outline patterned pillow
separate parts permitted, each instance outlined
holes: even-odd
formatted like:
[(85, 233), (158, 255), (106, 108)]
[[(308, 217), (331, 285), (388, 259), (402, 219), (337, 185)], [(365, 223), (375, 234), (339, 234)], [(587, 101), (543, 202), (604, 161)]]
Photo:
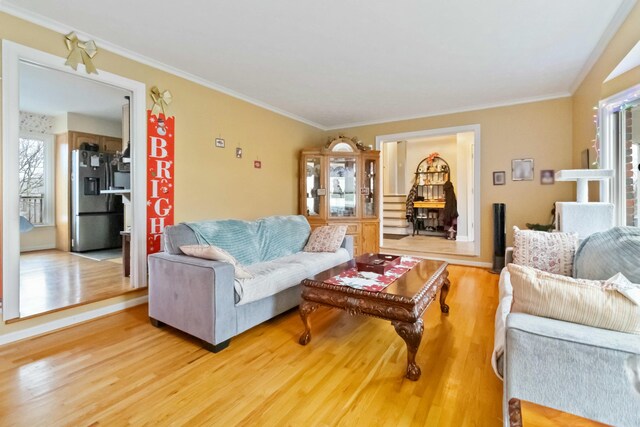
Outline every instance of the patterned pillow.
[(242, 267), (233, 256), (224, 250), (215, 246), (207, 245), (184, 245), (179, 248), (187, 255), (205, 259), (225, 262), (234, 266), (235, 272), (235, 277), (238, 279), (244, 279), (253, 278), (253, 275)]
[[(616, 289), (617, 284), (611, 282), (615, 277), (606, 282), (597, 280), (577, 279), (545, 272), (528, 267), (509, 264), (508, 269), (513, 290), (513, 299), (512, 312), (519, 312), (607, 329), (636, 334), (640, 334), (640, 307)], [(639, 289), (640, 285), (631, 285)]]
[(513, 263), (520, 265), (532, 267), (546, 272), (568, 276), (572, 276), (574, 257), (578, 242), (578, 238), (577, 234), (573, 233), (551, 232), (553, 233), (529, 230), (522, 230), (514, 226), (514, 240)]
[(304, 249), (305, 252), (335, 252), (340, 248), (345, 236), (347, 230), (347, 226), (338, 226), (332, 225), (330, 226), (322, 226), (313, 230)]

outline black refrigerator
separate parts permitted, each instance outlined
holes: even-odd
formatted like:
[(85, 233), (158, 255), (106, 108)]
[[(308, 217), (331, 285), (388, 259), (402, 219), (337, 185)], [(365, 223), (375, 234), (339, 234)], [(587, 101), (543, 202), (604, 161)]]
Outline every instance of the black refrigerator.
[(114, 168), (111, 154), (86, 150), (72, 150), (71, 179), (71, 251), (80, 252), (120, 247), (122, 244), (119, 232), (123, 230), (124, 218), (121, 196), (113, 194), (105, 194), (101, 192), (113, 189)]

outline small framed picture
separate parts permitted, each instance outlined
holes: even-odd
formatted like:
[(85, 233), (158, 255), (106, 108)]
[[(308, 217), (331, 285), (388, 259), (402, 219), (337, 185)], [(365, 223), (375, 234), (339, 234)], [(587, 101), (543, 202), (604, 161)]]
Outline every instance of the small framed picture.
[(215, 146), (218, 148), (224, 148), (225, 146), (225, 140), (221, 138), (216, 138), (215, 141)]
[(493, 185), (505, 185), (506, 181), (506, 172), (504, 171), (494, 171), (493, 174)]
[(240, 147), (236, 148), (236, 158), (241, 159), (242, 157), (242, 148), (238, 148)]
[(512, 162), (512, 181), (532, 181), (534, 178), (534, 159), (513, 159)]
[(541, 170), (540, 179), (540, 183), (543, 185), (549, 185), (554, 184), (555, 180), (554, 176), (555, 172), (554, 170)]

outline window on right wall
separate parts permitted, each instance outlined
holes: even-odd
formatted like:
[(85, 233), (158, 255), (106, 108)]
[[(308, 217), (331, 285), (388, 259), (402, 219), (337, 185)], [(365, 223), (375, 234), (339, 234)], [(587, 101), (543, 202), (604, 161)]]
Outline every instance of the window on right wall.
[(600, 168), (615, 170), (615, 177), (610, 183), (601, 185), (600, 200), (614, 203), (616, 211), (616, 221), (617, 225), (640, 226), (640, 85), (600, 102)]

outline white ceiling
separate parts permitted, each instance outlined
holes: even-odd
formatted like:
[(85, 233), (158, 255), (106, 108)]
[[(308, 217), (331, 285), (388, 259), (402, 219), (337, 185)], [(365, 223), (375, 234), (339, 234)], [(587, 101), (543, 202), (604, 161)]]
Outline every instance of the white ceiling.
[(179, 2), (167, 0), (114, 0), (99, 2), (80, 0), (4, 0), (3, 7), (11, 13), (30, 17), (60, 31), (73, 29), (92, 36), (104, 48), (123, 48), (144, 58), (145, 63), (158, 61), (198, 81), (324, 128), (438, 114), (569, 95), (637, 0), (484, 0), (400, 0), (392, 2), (385, 0), (353, 1), (248, 0), (242, 1), (202, 0)]
[(68, 112), (117, 121), (122, 121), (122, 106), (127, 102), (123, 97), (131, 93), (125, 90), (83, 78), (76, 75), (33, 65), (28, 63), (21, 63), (19, 72), (20, 80), (19, 90), (20, 96), (20, 111), (56, 116)]

